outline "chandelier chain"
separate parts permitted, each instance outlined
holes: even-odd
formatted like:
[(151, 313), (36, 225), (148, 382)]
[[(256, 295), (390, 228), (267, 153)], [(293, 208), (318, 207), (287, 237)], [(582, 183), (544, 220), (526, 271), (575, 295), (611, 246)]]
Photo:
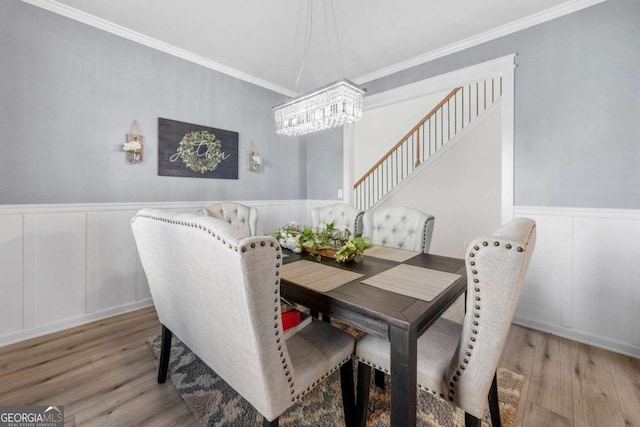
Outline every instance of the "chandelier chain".
[[(300, 96), (273, 108), (277, 134), (290, 135), (302, 135), (351, 123), (359, 120), (362, 116), (363, 96), (364, 90), (344, 78), (310, 93)], [(342, 72), (344, 75), (344, 64), (333, 2), (332, 0), (322, 0), (325, 24), (325, 30), (329, 51), (333, 51), (330, 37), (327, 1), (329, 1), (330, 12), (333, 22), (337, 48)], [(298, 90), (301, 77), (306, 65), (311, 42), (313, 26), (313, 0), (308, 0), (308, 6), (306, 16), (307, 24), (304, 36), (304, 52), (301, 66), (296, 79), (296, 90)], [(300, 24), (303, 14), (301, 1), (299, 10), (294, 43), (294, 57), (300, 30)]]

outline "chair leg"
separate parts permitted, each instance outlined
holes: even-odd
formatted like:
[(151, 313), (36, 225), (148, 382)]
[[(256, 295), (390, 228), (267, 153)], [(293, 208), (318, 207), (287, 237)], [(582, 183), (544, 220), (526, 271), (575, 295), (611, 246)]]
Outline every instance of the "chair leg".
[(160, 356), (157, 383), (164, 383), (167, 377), (171, 345), (172, 337), (172, 333), (166, 326), (162, 325), (161, 353)]
[(466, 315), (467, 311), (467, 290), (465, 290), (464, 297), (464, 312)]
[(481, 427), (481, 420), (472, 415), (465, 412), (465, 427)]
[(353, 377), (353, 361), (351, 360), (343, 364), (340, 369), (341, 391), (342, 397), (345, 423), (346, 427), (355, 427), (356, 423), (355, 401)]
[(271, 421), (268, 421), (266, 417), (263, 417), (263, 427), (278, 427), (279, 422), (279, 418), (277, 418)]
[(374, 380), (375, 384), (379, 389), (384, 390), (385, 388), (385, 373), (379, 370), (375, 370), (374, 373)]
[(493, 381), (490, 390), (488, 398), (489, 405), (492, 424), (493, 427), (501, 427), (501, 420), (499, 404), (498, 396), (497, 383), (497, 373), (495, 373)]
[(366, 425), (368, 404), (370, 388), (371, 374), (371, 368), (369, 365), (359, 362), (358, 367), (357, 394), (356, 406), (357, 424), (358, 427), (363, 427)]

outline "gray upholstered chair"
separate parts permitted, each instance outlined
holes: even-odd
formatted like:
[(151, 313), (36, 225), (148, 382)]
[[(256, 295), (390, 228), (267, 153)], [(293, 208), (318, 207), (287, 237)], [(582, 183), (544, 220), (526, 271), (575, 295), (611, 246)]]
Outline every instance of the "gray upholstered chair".
[(223, 220), (245, 233), (245, 236), (253, 236), (257, 235), (257, 230), (258, 212), (256, 208), (247, 206), (236, 202), (220, 202), (199, 210), (200, 215), (209, 216)]
[[(492, 235), (476, 239), (469, 246), (466, 258), (468, 285), (466, 300), (467, 309), (462, 325), (441, 317), (417, 340), (417, 382), (420, 390), (450, 401), (465, 411), (465, 425), (478, 426), (488, 404), (490, 408), (492, 426), (500, 426), (500, 416), (498, 407), (496, 370), (509, 329), (536, 240), (535, 221), (525, 218), (517, 218), (500, 228)], [(365, 422), (371, 367), (391, 374), (390, 369), (389, 343), (368, 335), (360, 340), (356, 347), (356, 357), (359, 362), (358, 376), (357, 410), (361, 426)]]
[(352, 336), (325, 322), (314, 320), (303, 329), (284, 340), (281, 317), (279, 270), (283, 260), (280, 245), (270, 236), (244, 237), (243, 233), (226, 222), (212, 217), (154, 209), (142, 209), (132, 220), (132, 230), (162, 328), (162, 342), (158, 383), (166, 380), (172, 334), (174, 334), (263, 416), (265, 425), (277, 426), (279, 416), (331, 373), (340, 368), (346, 424), (353, 425), (355, 399), (351, 358), (355, 344)]
[(433, 215), (427, 214), (413, 208), (402, 206), (384, 206), (379, 208), (365, 212), (363, 219), (363, 235), (371, 237), (372, 244), (397, 248), (407, 250), (427, 253), (430, 247), (435, 219)]
[(352, 232), (354, 236), (362, 235), (362, 222), (363, 212), (348, 204), (344, 203), (336, 203), (327, 206), (315, 208), (311, 210), (312, 227), (325, 227), (326, 224), (333, 223), (336, 229), (344, 230), (346, 227)]

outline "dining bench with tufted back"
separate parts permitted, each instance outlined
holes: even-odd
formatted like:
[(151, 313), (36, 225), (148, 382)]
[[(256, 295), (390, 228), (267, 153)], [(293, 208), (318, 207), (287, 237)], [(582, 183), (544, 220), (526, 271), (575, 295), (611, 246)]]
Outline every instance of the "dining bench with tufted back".
[(162, 341), (158, 382), (166, 381), (171, 341), (173, 333), (194, 353), (264, 417), (264, 425), (277, 426), (279, 416), (331, 373), (340, 368), (346, 426), (354, 423), (354, 395), (352, 358), (355, 342), (353, 337), (328, 323), (315, 320), (288, 338), (283, 337), (280, 297), (280, 270), (284, 256), (278, 242), (271, 236), (248, 236), (224, 220), (208, 216), (157, 209), (143, 209), (136, 214), (131, 225), (140, 258), (162, 328)]
[(385, 206), (365, 212), (363, 219), (363, 234), (371, 237), (371, 242), (375, 245), (392, 247), (407, 250), (427, 253), (430, 248), (435, 219), (433, 215), (427, 214), (416, 209), (404, 206)]

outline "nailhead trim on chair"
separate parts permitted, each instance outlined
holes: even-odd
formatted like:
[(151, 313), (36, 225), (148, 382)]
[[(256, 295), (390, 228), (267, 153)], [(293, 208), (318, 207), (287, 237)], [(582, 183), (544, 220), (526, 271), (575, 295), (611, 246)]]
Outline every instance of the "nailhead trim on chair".
[(380, 371), (382, 371), (387, 374), (389, 373), (389, 370), (376, 365), (371, 362), (361, 358), (359, 356), (355, 355), (354, 354), (354, 358), (359, 362), (365, 363), (366, 364)]
[(431, 221), (433, 221), (436, 219), (432, 216), (429, 216), (427, 220), (424, 225), (423, 229), (422, 248), (422, 252), (425, 252), (427, 240), (427, 233), (428, 227)]
[(300, 399), (309, 392), (323, 380), (334, 372), (347, 362), (351, 360), (351, 355), (340, 362), (340, 363), (330, 369), (326, 372), (310, 386), (305, 390), (302, 391), (295, 396), (295, 398), (292, 398), (292, 401), (298, 400)]
[[(472, 351), (477, 340), (479, 332), (479, 323), (481, 306), (480, 303), (482, 299), (480, 293), (481, 292), (480, 281), (477, 277), (479, 271), (475, 268), (477, 262), (473, 261), (481, 246), (475, 245), (472, 252), (468, 254), (469, 258), (468, 261), (470, 266), (474, 267), (472, 271), (474, 284), (471, 296), (477, 302), (473, 306), (472, 316), (474, 317), (472, 333), (467, 344), (467, 351), (465, 351), (465, 357), (454, 375), (452, 375), (448, 383), (449, 387), (448, 392), (448, 400), (454, 401), (455, 389), (458, 380), (466, 369), (472, 356)], [(494, 241), (492, 246), (497, 247), (501, 246), (501, 241)], [(489, 242), (483, 240), (482, 247), (489, 247)], [(508, 250), (512, 249), (512, 244), (507, 244), (503, 246)], [(517, 251), (521, 253), (525, 251), (522, 247), (518, 247)]]

